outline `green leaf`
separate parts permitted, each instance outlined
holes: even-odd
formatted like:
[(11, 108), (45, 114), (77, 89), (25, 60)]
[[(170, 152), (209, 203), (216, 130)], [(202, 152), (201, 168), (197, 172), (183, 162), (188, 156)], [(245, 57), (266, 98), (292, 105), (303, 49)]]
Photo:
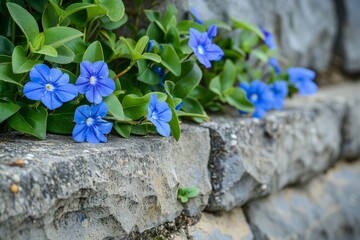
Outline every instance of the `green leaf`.
[(161, 63), (162, 65), (176, 76), (180, 76), (181, 72), (182, 74), (181, 68), (181, 64), (176, 52), (172, 46), (167, 44), (162, 44), (163, 50), (160, 55), (161, 59)]
[(161, 58), (159, 55), (152, 53), (144, 53), (142, 54), (140, 59), (145, 59), (150, 60), (157, 63), (160, 63), (162, 59)]
[(7, 38), (3, 36), (0, 35), (0, 54), (3, 55), (7, 55), (11, 56), (14, 48), (14, 44)]
[(106, 14), (109, 18), (111, 21), (116, 22), (120, 20), (121, 20), (125, 13), (125, 8), (123, 2), (120, 0), (97, 0), (97, 2), (105, 11), (106, 9)]
[(57, 109), (50, 114), (48, 115), (47, 126), (47, 131), (50, 132), (58, 134), (71, 134), (75, 125), (74, 120), (74, 113), (76, 109), (77, 105), (74, 104), (70, 102), (69, 103), (65, 103), (61, 108)]
[(25, 49), (21, 46), (19, 45), (15, 47), (15, 48), (12, 55), (12, 69), (14, 73), (24, 73), (28, 72), (36, 65), (42, 63), (42, 62), (37, 60), (27, 59)]
[(182, 203), (187, 203), (189, 198), (193, 198), (199, 195), (200, 191), (198, 188), (194, 187), (183, 187), (178, 189), (178, 197)]
[[(122, 104), (124, 111), (125, 115), (130, 118), (134, 120), (140, 119), (146, 115), (148, 111), (148, 107), (151, 95), (155, 93), (149, 93), (144, 96), (140, 97), (134, 94), (129, 94), (124, 97)], [(157, 92), (156, 92), (159, 101), (165, 101), (167, 97), (167, 95), (163, 93)]]
[[(176, 141), (179, 141), (181, 132), (179, 119), (178, 118), (176, 111), (172, 105), (171, 107), (169, 103), (169, 106), (171, 110), (172, 114), (172, 118), (169, 123), (171, 131), (172, 136), (174, 137)], [(172, 97), (168, 97), (168, 99), (170, 98)]]
[(172, 26), (171, 25), (165, 35), (165, 41), (173, 45), (175, 49), (179, 49), (180, 47), (180, 38), (179, 33), (176, 27)]
[(267, 63), (268, 61), (268, 57), (266, 53), (260, 50), (256, 49), (255, 49), (251, 51), (251, 54), (255, 56), (257, 58), (264, 63)]
[(195, 62), (191, 61), (187, 61), (182, 63), (181, 68), (182, 69), (180, 77), (170, 76), (166, 79), (172, 79), (175, 83), (174, 96), (181, 98), (184, 98), (190, 94), (200, 82), (200, 81), (202, 77), (202, 72), (200, 68)]
[(145, 83), (149, 85), (155, 85), (159, 84), (160, 79), (158, 74), (155, 73), (155, 72), (148, 68), (147, 62), (144, 60), (138, 60), (137, 63), (139, 71), (137, 78), (138, 80)]
[(46, 55), (51, 57), (55, 57), (55, 59), (58, 55), (58, 54), (57, 50), (53, 47), (45, 45), (39, 50), (34, 52), (36, 53)]
[(8, 102), (6, 102), (0, 101), (0, 113), (1, 111), (0, 118), (0, 123), (1, 123), (14, 114), (20, 109), (20, 106), (14, 103)]
[(225, 93), (225, 98), (229, 105), (230, 105), (238, 109), (239, 110), (246, 112), (252, 112), (255, 110), (253, 105), (246, 97), (246, 95), (245, 91), (239, 88), (235, 87), (228, 89)]
[(69, 48), (66, 46), (64, 45), (57, 48), (58, 55), (57, 57), (47, 56), (45, 58), (46, 61), (62, 64), (67, 64), (73, 62), (75, 55), (73, 51)]
[(8, 123), (10, 127), (17, 131), (35, 136), (36, 137), (43, 140), (46, 139), (46, 133), (47, 117), (48, 115), (46, 109), (42, 107), (33, 108), (25, 106), (23, 107), (9, 118)]
[(124, 113), (123, 108), (118, 98), (113, 94), (112, 94), (109, 96), (104, 98), (104, 102), (107, 104), (108, 108), (108, 114), (118, 120), (125, 120), (126, 118)]
[(81, 63), (83, 58), (83, 56), (86, 50), (86, 44), (81, 40), (83, 39), (78, 38), (76, 39), (75, 39), (66, 43), (65, 46), (69, 48), (70, 50), (74, 52), (75, 56), (74, 57), (73, 62), (77, 63)]
[[(187, 113), (196, 114), (201, 116), (203, 117), (194, 117), (193, 120), (199, 123), (203, 122), (203, 121), (208, 119), (207, 115), (205, 111), (199, 101), (193, 98), (189, 97), (183, 99), (183, 104), (182, 109), (186, 111)], [(191, 117), (190, 115), (189, 117)], [(180, 114), (179, 115), (180, 117)]]
[(119, 21), (115, 22), (112, 21), (108, 18), (110, 17), (105, 16), (101, 17), (100, 20), (102, 23), (102, 28), (109, 30), (114, 30), (119, 28), (125, 24), (128, 20), (128, 18), (127, 14), (123, 14), (125, 15)]
[(0, 66), (0, 81), (2, 81), (18, 85), (18, 86), (22, 87), (22, 84), (19, 83), (20, 76), (13, 73), (11, 63), (1, 63)]
[(58, 22), (58, 16), (53, 6), (50, 3), (45, 9), (42, 15), (42, 26), (44, 30), (49, 28), (57, 26)]
[(199, 31), (200, 32), (205, 32), (206, 30), (205, 26), (204, 26), (193, 21), (187, 20), (182, 20), (184, 21), (180, 21), (177, 25), (177, 28), (180, 34), (189, 34), (189, 29), (192, 28), (193, 28)]
[(149, 21), (151, 22), (156, 21), (154, 20), (160, 21), (160, 13), (158, 11), (150, 10), (144, 10), (144, 12)]
[(66, 8), (64, 13), (61, 15), (61, 19), (65, 19), (75, 13), (86, 9), (94, 8), (98, 8), (98, 6), (94, 4), (88, 3), (82, 2), (84, 3), (74, 3), (70, 5)]
[(43, 33), (39, 33), (35, 38), (33, 42), (34, 43), (30, 43), (30, 49), (33, 51), (31, 52), (36, 51), (37, 51), (41, 49), (44, 44), (45, 37)]
[(260, 29), (257, 26), (250, 24), (246, 22), (235, 20), (237, 19), (232, 19), (233, 26), (236, 28), (244, 29), (245, 30), (255, 33), (259, 38), (264, 39), (264, 35)]
[(148, 36), (144, 36), (140, 38), (136, 44), (135, 49), (136, 52), (140, 54), (142, 54), (149, 41), (149, 37)]
[(128, 138), (130, 135), (132, 130), (132, 126), (128, 124), (120, 123), (115, 123), (114, 126), (114, 128), (119, 135), (125, 138)]
[(45, 39), (45, 40), (44, 44), (56, 48), (70, 41), (80, 37), (83, 36), (83, 33), (73, 28), (61, 26), (57, 27), (52, 27), (47, 29), (43, 32)]
[(165, 14), (162, 20), (162, 25), (167, 29), (171, 26), (173, 25), (176, 26), (176, 22), (177, 10), (174, 4), (168, 4)]
[(236, 81), (236, 68), (234, 64), (233, 64), (231, 60), (226, 60), (223, 70), (219, 76), (217, 76), (211, 80), (209, 86), (210, 90), (217, 94), (219, 94), (218, 95), (222, 101), (225, 101), (224, 94), (224, 92), (233, 87), (233, 86)]
[(164, 86), (164, 88), (167, 94), (171, 96), (175, 95), (174, 94), (175, 84), (171, 81), (165, 81)]
[(83, 61), (97, 62), (98, 61), (104, 61), (104, 59), (103, 50), (100, 42), (98, 41), (96, 41), (89, 45), (89, 46), (86, 50), (83, 57)]
[(39, 28), (36, 21), (32, 15), (26, 10), (17, 4), (8, 2), (6, 4), (8, 8), (10, 14), (13, 19), (17, 24), (23, 32), (28, 42), (32, 42), (39, 33)]
[(48, 2), (48, 0), (35, 0), (37, 1), (31, 0), (26, 0), (27, 3), (34, 9), (39, 12), (42, 12), (45, 8), (45, 7)]

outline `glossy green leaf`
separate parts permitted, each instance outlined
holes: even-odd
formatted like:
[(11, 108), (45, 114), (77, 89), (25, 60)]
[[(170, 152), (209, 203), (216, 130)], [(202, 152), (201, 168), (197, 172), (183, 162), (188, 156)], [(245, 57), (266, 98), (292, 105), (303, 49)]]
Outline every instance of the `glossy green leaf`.
[(193, 28), (199, 31), (200, 32), (205, 32), (206, 30), (205, 26), (197, 23), (193, 21), (187, 20), (182, 20), (184, 21), (180, 21), (177, 25), (177, 28), (180, 34), (189, 34), (189, 29), (192, 28)]
[(100, 19), (102, 23), (102, 28), (109, 30), (114, 30), (119, 28), (124, 25), (128, 21), (128, 17), (127, 14), (123, 14), (125, 15), (118, 21), (114, 22), (109, 19), (109, 17), (105, 16), (101, 17)]
[(162, 44), (163, 50), (160, 55), (161, 59), (161, 65), (162, 65), (176, 76), (180, 76), (180, 75), (182, 72), (181, 64), (177, 54), (173, 47), (172, 46), (167, 44)]
[(123, 2), (120, 0), (97, 0), (97, 2), (102, 8), (106, 10), (106, 14), (109, 18), (111, 21), (116, 22), (120, 20), (121, 20), (125, 13), (125, 8)]
[(20, 106), (15, 103), (7, 102), (0, 101), (0, 113), (1, 111), (0, 118), (0, 123), (1, 123), (14, 114), (20, 109)]
[(24, 73), (28, 72), (36, 65), (42, 63), (42, 62), (37, 60), (27, 59), (25, 49), (21, 46), (19, 45), (15, 47), (15, 48), (12, 55), (12, 69), (14, 73)]
[(42, 140), (46, 139), (46, 132), (47, 118), (48, 114), (45, 108), (40, 106), (41, 107), (34, 108), (25, 106), (23, 107), (9, 118), (8, 123), (11, 128), (19, 132), (20, 132), (32, 135)]
[(46, 29), (43, 33), (45, 38), (45, 40), (44, 44), (56, 48), (63, 45), (68, 42), (77, 38), (79, 38), (84, 35), (83, 34), (83, 33), (73, 28), (61, 26), (57, 27), (54, 27)]
[(83, 2), (79, 2), (81, 3), (74, 3), (68, 6), (65, 10), (64, 14), (61, 15), (61, 18), (64, 19), (65, 19), (75, 13), (86, 9), (94, 8), (98, 8), (98, 6), (94, 4)]
[(179, 141), (181, 133), (180, 124), (175, 108), (172, 97), (170, 96), (168, 96), (167, 102), (171, 110), (172, 114), (172, 118), (169, 123), (171, 131), (172, 136), (174, 137), (176, 141)]
[(200, 82), (200, 81), (202, 77), (202, 72), (200, 68), (195, 62), (192, 61), (182, 62), (182, 68), (181, 66), (182, 71), (180, 76), (179, 77), (169, 76), (171, 80), (175, 82), (174, 96), (181, 98), (184, 98), (189, 95)]
[[(200, 123), (207, 119), (208, 118), (206, 113), (199, 101), (198, 101), (195, 99), (190, 97), (186, 97), (188, 98), (183, 99), (183, 104), (182, 109), (188, 113), (195, 114), (202, 116), (203, 117), (194, 117), (193, 120)], [(179, 115), (180, 117), (180, 114)]]
[(2, 81), (18, 85), (18, 86), (22, 87), (22, 83), (21, 85), (18, 81), (20, 80), (20, 76), (13, 73), (11, 63), (1, 63), (0, 66), (0, 81)]
[(140, 54), (142, 54), (149, 41), (149, 37), (148, 36), (144, 36), (140, 38), (136, 44), (135, 49), (136, 52)]
[(100, 42), (98, 41), (96, 41), (89, 45), (89, 46), (86, 50), (83, 57), (83, 60), (86, 61), (94, 62), (99, 61), (104, 61), (104, 59), (103, 50)]
[(7, 55), (11, 56), (14, 48), (14, 44), (7, 38), (3, 36), (0, 35), (0, 54), (3, 55)]
[(262, 39), (264, 39), (264, 35), (260, 29), (256, 26), (243, 21), (239, 21), (235, 19), (232, 19), (233, 26), (236, 28), (238, 28), (246, 30), (254, 33), (259, 37)]
[(137, 60), (137, 64), (139, 71), (137, 78), (140, 81), (145, 83), (149, 85), (158, 85), (160, 80), (159, 75), (150, 69), (148, 67), (147, 61), (143, 60), (139, 60), (138, 62)]
[(161, 57), (159, 55), (152, 53), (143, 53), (140, 58), (141, 59), (145, 59), (150, 60), (154, 62), (159, 63), (161, 62)]
[(73, 62), (75, 55), (75, 54), (71, 49), (64, 45), (62, 46), (61, 46), (56, 49), (58, 53), (58, 56), (56, 57), (46, 56), (45, 59), (46, 60), (50, 62), (52, 62), (62, 64), (67, 64)]
[(10, 14), (13, 19), (17, 24), (23, 32), (28, 41), (28, 42), (32, 42), (39, 33), (39, 28), (36, 21), (32, 15), (25, 9), (18, 5), (17, 4), (8, 2), (6, 4), (8, 8)]
[(58, 54), (57, 50), (53, 47), (45, 45), (39, 50), (34, 52), (36, 53), (45, 55), (56, 58), (58, 55)]
[(167, 29), (171, 26), (176, 26), (176, 22), (177, 10), (174, 4), (168, 4), (167, 7), (165, 14), (162, 20), (162, 24), (166, 30)]
[(44, 44), (45, 38), (45, 37), (43, 33), (39, 33), (35, 38), (33, 42), (31, 43), (30, 44), (30, 48), (32, 51), (32, 52), (40, 50)]
[(81, 40), (83, 39), (78, 38), (76, 39), (75, 39), (66, 43), (65, 46), (69, 48), (70, 50), (74, 52), (75, 56), (74, 57), (73, 62), (78, 63), (82, 62), (84, 53), (85, 53), (87, 45)]
[[(146, 115), (148, 111), (148, 107), (151, 95), (155, 93), (150, 93), (148, 94), (140, 97), (136, 95), (132, 94), (129, 94), (124, 97), (122, 104), (124, 111), (125, 115), (130, 118), (134, 120), (140, 119)], [(160, 101), (165, 101), (167, 97), (167, 95), (163, 93), (157, 92), (159, 102)]]
[(120, 123), (115, 123), (114, 126), (114, 128), (119, 135), (125, 138), (128, 138), (130, 135), (132, 130), (132, 126), (128, 124)]
[(158, 11), (150, 10), (144, 10), (144, 12), (149, 21), (151, 22), (156, 21), (154, 20), (160, 21), (160, 13)]
[(246, 99), (246, 93), (242, 89), (235, 87), (232, 88), (228, 89), (225, 93), (225, 98), (227, 102), (227, 103), (236, 108), (239, 110), (246, 112), (250, 112), (254, 111), (254, 107), (252, 103)]
[(61, 108), (57, 109), (50, 114), (48, 115), (47, 126), (47, 131), (50, 132), (58, 134), (71, 134), (75, 125), (74, 120), (74, 114), (77, 107), (78, 106), (70, 102), (69, 103), (65, 103)]
[(108, 108), (108, 114), (113, 117), (117, 119), (115, 120), (125, 120), (126, 118), (124, 114), (123, 108), (118, 98), (113, 94), (111, 94), (111, 95), (104, 98), (104, 102), (107, 104)]

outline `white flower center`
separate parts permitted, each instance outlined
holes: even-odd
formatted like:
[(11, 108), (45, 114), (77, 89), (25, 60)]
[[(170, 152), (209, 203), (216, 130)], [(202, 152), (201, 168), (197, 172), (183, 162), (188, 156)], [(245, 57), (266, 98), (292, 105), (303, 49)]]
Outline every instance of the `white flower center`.
[(88, 126), (92, 125), (93, 121), (94, 122), (93, 118), (90, 118), (90, 117), (86, 119), (86, 123)]
[(252, 94), (251, 97), (250, 97), (252, 101), (257, 101), (258, 99), (258, 95), (256, 94)]
[(156, 113), (154, 111), (152, 114), (152, 118), (156, 120), (157, 118)]
[(90, 78), (90, 84), (94, 85), (97, 81), (96, 77), (92, 76)]
[(197, 49), (199, 53), (199, 54), (204, 55), (205, 51), (204, 47), (201, 45), (199, 45)]
[(47, 91), (53, 91), (54, 90), (54, 86), (51, 84), (46, 84), (45, 87)]

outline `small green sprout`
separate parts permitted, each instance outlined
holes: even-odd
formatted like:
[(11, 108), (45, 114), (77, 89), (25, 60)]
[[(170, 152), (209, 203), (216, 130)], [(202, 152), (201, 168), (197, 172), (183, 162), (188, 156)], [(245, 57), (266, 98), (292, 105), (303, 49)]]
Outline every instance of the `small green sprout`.
[(199, 192), (200, 192), (198, 188), (194, 187), (183, 187), (178, 189), (178, 199), (179, 199), (181, 203), (187, 203), (189, 199), (189, 198), (193, 198), (197, 196), (198, 196)]

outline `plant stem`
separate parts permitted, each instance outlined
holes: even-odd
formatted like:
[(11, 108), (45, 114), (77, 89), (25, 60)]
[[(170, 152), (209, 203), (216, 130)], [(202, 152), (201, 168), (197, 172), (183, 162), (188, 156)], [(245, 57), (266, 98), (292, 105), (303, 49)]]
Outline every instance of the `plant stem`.
[(114, 80), (122, 76), (126, 73), (132, 68), (135, 63), (135, 61), (132, 61), (128, 67), (118, 74), (113, 78)]

